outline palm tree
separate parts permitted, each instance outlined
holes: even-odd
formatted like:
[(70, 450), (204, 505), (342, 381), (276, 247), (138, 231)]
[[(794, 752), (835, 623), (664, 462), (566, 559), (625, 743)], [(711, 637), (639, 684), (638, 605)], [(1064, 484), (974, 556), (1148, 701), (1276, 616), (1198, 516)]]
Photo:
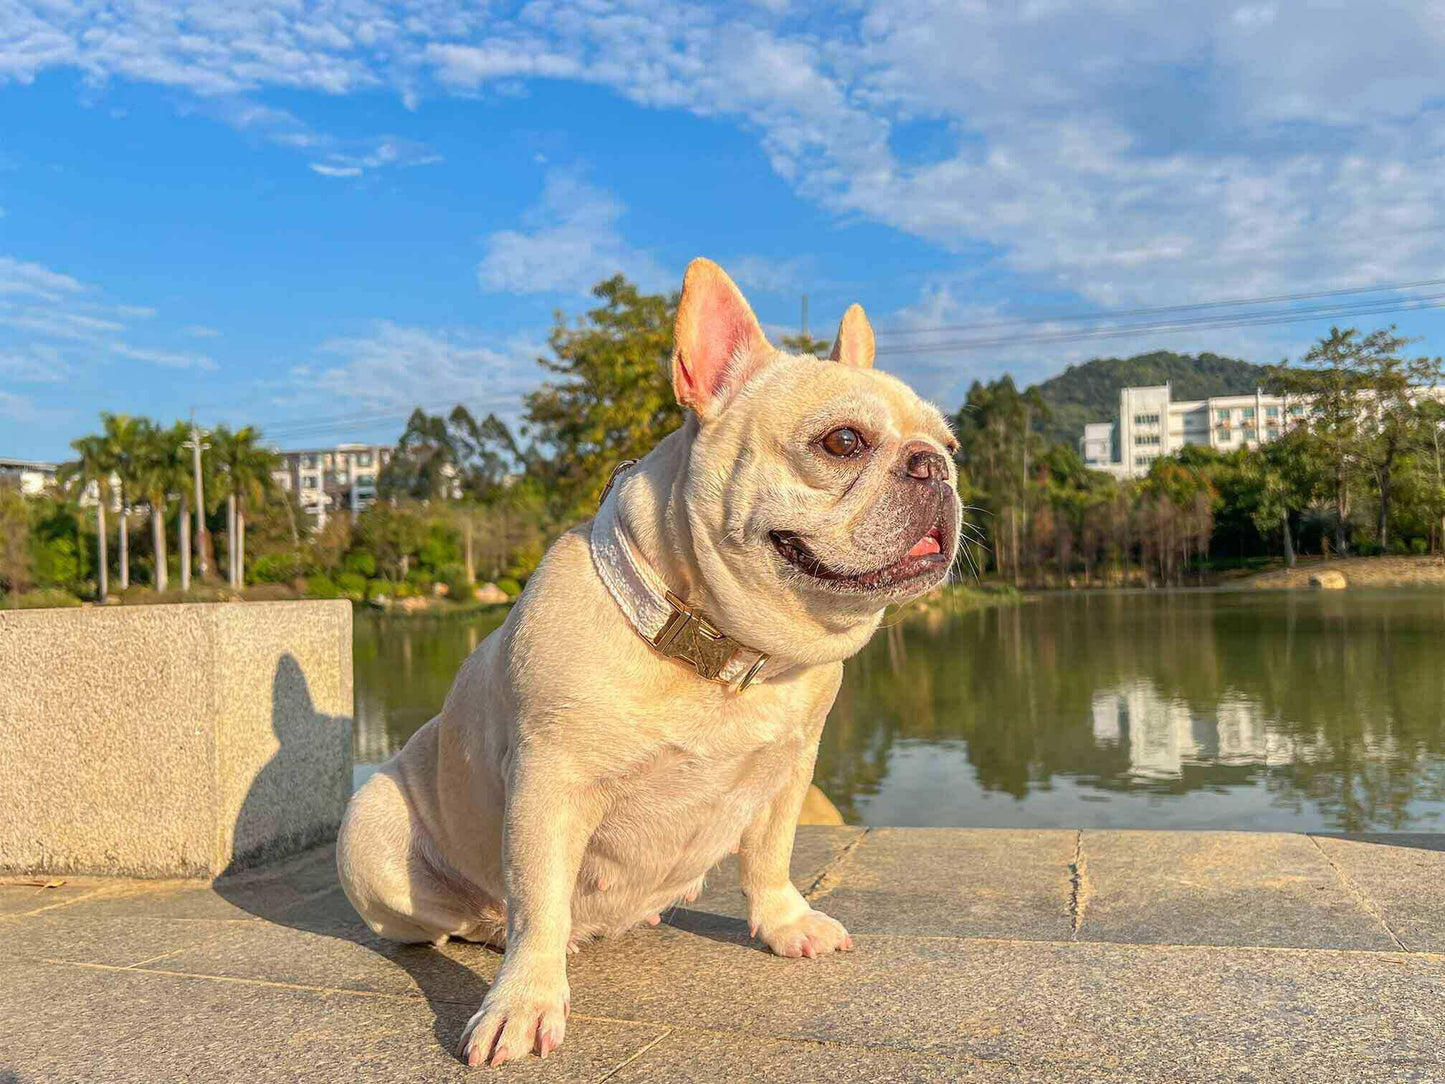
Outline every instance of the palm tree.
[(194, 482), (193, 461), (186, 443), (191, 438), (191, 429), (186, 423), (178, 421), (164, 434), (167, 453), (166, 460), (169, 489), (179, 494), (177, 519), (177, 533), (179, 548), (182, 592), (190, 590), (192, 575), (192, 557), (190, 527), (191, 490)]
[(96, 495), (98, 586), (98, 598), (103, 603), (108, 597), (108, 568), (106, 510), (110, 500), (114, 464), (109, 443), (103, 435), (88, 435), (72, 442), (71, 446), (77, 454), (76, 460), (63, 464), (58, 472), (58, 479), (74, 499), (81, 502), (93, 485)]
[(143, 422), (136, 464), (136, 485), (149, 504), (155, 559), (154, 588), (161, 593), (168, 588), (168, 567), (164, 518), (171, 492), (180, 492), (180, 518), (178, 533), (182, 555), (182, 588), (188, 589), (190, 578), (188, 534), (188, 458), (182, 445), (187, 435), (186, 427), (179, 425), (164, 430), (150, 422)]
[(248, 503), (255, 505), (263, 501), (276, 487), (272, 472), (280, 467), (281, 461), (278, 455), (260, 445), (260, 433), (250, 426), (233, 431), (219, 426), (212, 437), (212, 448), (216, 464), (223, 473), (221, 484), (226, 492), (228, 512), (228, 548), (230, 560), (230, 585), (234, 588), (242, 587), (244, 578), (245, 515)]
[(126, 415), (102, 413), (103, 431), (102, 435), (116, 480), (120, 514), (118, 536), (120, 586), (122, 590), (128, 589), (130, 580), (128, 530), (128, 492), (134, 492), (137, 454), (140, 446), (141, 422)]

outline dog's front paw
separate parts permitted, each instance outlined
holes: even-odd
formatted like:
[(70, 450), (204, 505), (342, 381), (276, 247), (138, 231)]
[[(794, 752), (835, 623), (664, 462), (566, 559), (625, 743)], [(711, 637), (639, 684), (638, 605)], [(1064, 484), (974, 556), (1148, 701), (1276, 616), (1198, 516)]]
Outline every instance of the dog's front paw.
[(841, 923), (819, 911), (810, 909), (799, 917), (776, 928), (761, 927), (757, 934), (775, 954), (786, 957), (803, 957), (814, 958), (836, 951), (850, 951), (853, 947), (853, 939)]
[(460, 1056), (469, 1067), (487, 1064), (496, 1067), (534, 1051), (544, 1058), (563, 1041), (566, 1017), (570, 1008), (570, 992), (564, 976), (559, 979), (522, 971), (508, 976), (503, 970), (476, 1013), (469, 1020), (461, 1037)]

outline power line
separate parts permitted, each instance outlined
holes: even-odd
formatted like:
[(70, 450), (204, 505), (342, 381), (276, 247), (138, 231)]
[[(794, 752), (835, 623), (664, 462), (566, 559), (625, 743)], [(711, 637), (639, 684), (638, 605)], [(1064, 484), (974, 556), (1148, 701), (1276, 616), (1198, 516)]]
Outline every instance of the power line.
[[(928, 354), (1006, 346), (1051, 344), (1192, 331), (1306, 322), (1345, 317), (1445, 308), (1445, 292), (1390, 298), (1364, 298), (1358, 301), (1301, 307), (1275, 312), (1210, 312), (1219, 309), (1282, 304), (1317, 299), (1445, 286), (1445, 279), (1428, 279), (1390, 284), (1120, 310), (1107, 313), (1036, 315), (974, 323), (879, 331), (879, 335), (924, 335), (957, 330), (972, 330), (1086, 320), (1104, 322), (1130, 317), (1183, 313), (1176, 319), (1036, 333), (912, 344), (899, 342), (878, 349), (879, 356)], [(268, 440), (289, 442), (323, 438), (328, 434), (364, 427), (404, 423), (416, 409), (435, 413), (461, 404), (476, 412), (486, 408), (480, 401), (449, 398), (416, 405), (255, 424)]]
[(478, 415), (485, 405), (481, 402), (450, 398), (432, 403), (422, 403), (386, 411), (365, 412), (358, 414), (316, 417), (303, 422), (280, 423), (270, 426), (263, 422), (254, 423), (266, 439), (272, 441), (293, 441), (317, 438), (331, 432), (390, 423), (404, 424), (417, 409), (426, 412), (448, 411), (458, 405), (466, 407)]
[(1347, 306), (1319, 307), (1311, 311), (1297, 310), (1281, 313), (1269, 313), (1240, 316), (1236, 314), (1070, 331), (910, 345), (904, 344), (877, 350), (878, 355), (910, 355), (958, 351), (1001, 346), (1058, 343), (1127, 337), (1144, 334), (1165, 334), (1204, 329), (1217, 329), (1307, 322), (1344, 316), (1374, 315), (1445, 307), (1445, 294), (1418, 295), (1405, 303), (1378, 300)]
[(1106, 320), (1134, 316), (1223, 308), (1287, 303), (1331, 297), (1368, 293), (1390, 292), (1440, 286), (1445, 286), (1445, 279), (1428, 279), (1366, 287), (1346, 288), (1291, 294), (1262, 296), (1109, 311), (1097, 313), (1068, 313), (1038, 314), (961, 324), (927, 326), (908, 329), (902, 328), (882, 329), (875, 332), (876, 336), (927, 334), (944, 331), (1080, 320)]

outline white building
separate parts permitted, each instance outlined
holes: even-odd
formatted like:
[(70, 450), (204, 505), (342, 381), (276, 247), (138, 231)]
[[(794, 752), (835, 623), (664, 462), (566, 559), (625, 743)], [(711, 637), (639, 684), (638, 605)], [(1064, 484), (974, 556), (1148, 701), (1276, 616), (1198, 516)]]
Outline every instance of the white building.
[(322, 448), (278, 451), (286, 463), (273, 474), (281, 489), (296, 493), (302, 507), (313, 519), (313, 526), (319, 529), (333, 513), (347, 512), (354, 518), (375, 499), (377, 478), (393, 451), (392, 447), (357, 443), (342, 443), (330, 448)]
[(1146, 476), (1156, 458), (1179, 452), (1187, 444), (1205, 445), (1227, 452), (1274, 439), (1305, 414), (1305, 401), (1267, 394), (1258, 389), (1252, 393), (1186, 401), (1172, 401), (1169, 385), (1121, 388), (1118, 421), (1087, 424), (1079, 447), (1086, 466), (1127, 479)]
[(6, 458), (0, 458), (0, 484), (15, 485), (23, 496), (36, 496), (53, 487), (58, 467), (52, 463)]
[[(1146, 476), (1156, 458), (1177, 453), (1187, 445), (1206, 445), (1226, 453), (1275, 439), (1305, 417), (1308, 407), (1308, 398), (1276, 396), (1257, 389), (1253, 393), (1214, 397), (1202, 400), (1172, 401), (1169, 385), (1121, 388), (1118, 419), (1113, 423), (1088, 423), (1079, 445), (1086, 467), (1130, 479)], [(1445, 402), (1445, 385), (1411, 393)], [(1366, 406), (1361, 411), (1366, 418), (1374, 413)]]

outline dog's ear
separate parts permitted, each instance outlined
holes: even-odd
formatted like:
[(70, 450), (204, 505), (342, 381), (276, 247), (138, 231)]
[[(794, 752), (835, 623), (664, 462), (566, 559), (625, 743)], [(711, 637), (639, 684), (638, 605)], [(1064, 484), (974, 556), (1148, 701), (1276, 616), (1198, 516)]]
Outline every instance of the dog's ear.
[(848, 365), (861, 368), (873, 368), (875, 349), (874, 333), (861, 305), (854, 303), (845, 313), (841, 321), (833, 349), (830, 356), (832, 360)]
[(675, 324), (671, 376), (676, 399), (704, 421), (716, 415), (751, 376), (770, 362), (776, 351), (768, 342), (750, 306), (728, 275), (715, 262), (699, 257), (688, 264)]

